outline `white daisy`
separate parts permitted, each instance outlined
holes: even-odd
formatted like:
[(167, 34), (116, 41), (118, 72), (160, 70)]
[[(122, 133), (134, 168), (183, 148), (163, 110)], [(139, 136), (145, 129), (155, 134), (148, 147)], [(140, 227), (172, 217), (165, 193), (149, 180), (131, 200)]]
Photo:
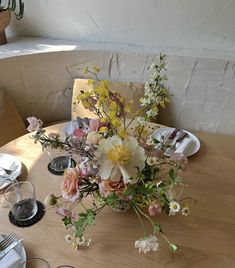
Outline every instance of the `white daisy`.
[(144, 168), (145, 164), (145, 152), (143, 148), (139, 145), (137, 140), (133, 137), (128, 137), (123, 140), (118, 136), (116, 135), (106, 139), (102, 139), (99, 143), (96, 152), (95, 151), (96, 158), (100, 167), (98, 172), (100, 176), (103, 180), (109, 179), (113, 181), (119, 181), (122, 175), (125, 184), (126, 183), (130, 182), (130, 178), (134, 178), (139, 170), (140, 171)]
[(148, 165), (152, 166), (156, 164), (157, 164), (158, 159), (156, 158), (158, 157), (153, 156), (152, 157), (148, 157), (146, 162), (147, 162)]
[(71, 243), (73, 240), (73, 236), (69, 234), (68, 233), (65, 237), (65, 239), (67, 243)]
[(184, 207), (181, 212), (182, 212), (183, 217), (184, 216), (189, 216), (187, 215), (191, 212), (190, 211), (188, 207)]
[(174, 215), (174, 213), (176, 213), (180, 211), (180, 204), (179, 203), (175, 201), (171, 201), (169, 205), (170, 211), (170, 213), (168, 214)]

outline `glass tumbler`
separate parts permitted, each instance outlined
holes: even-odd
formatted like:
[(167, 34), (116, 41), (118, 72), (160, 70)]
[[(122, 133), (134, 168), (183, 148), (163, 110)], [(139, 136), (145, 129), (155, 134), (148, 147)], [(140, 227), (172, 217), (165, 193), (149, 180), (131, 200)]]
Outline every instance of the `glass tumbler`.
[(4, 194), (5, 200), (7, 201), (11, 208), (11, 212), (13, 213), (15, 219), (19, 221), (25, 221), (31, 219), (37, 212), (37, 206), (35, 194), (35, 188), (33, 184), (29, 182), (16, 182), (7, 188)]
[(62, 172), (66, 170), (67, 168), (71, 167), (72, 162), (71, 158), (72, 160), (71, 153), (70, 155), (67, 151), (63, 151), (58, 149), (54, 149), (48, 148), (46, 151), (49, 158), (52, 169), (57, 172)]
[(51, 267), (49, 263), (45, 260), (41, 258), (28, 258), (30, 259), (26, 259), (28, 260), (22, 264), (26, 264), (26, 268), (49, 268)]

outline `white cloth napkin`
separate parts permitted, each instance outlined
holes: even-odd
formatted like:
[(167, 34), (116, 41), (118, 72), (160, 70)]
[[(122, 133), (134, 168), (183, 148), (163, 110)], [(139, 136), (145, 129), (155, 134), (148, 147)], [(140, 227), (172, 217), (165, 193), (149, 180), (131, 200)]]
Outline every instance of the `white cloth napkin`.
[(6, 169), (10, 169), (9, 170), (13, 168), (14, 166), (14, 159), (12, 159), (7, 155), (4, 154), (0, 155), (0, 167), (2, 167)]
[[(15, 268), (19, 266), (17, 265), (21, 259), (21, 256), (17, 253), (15, 249), (12, 249), (9, 253), (0, 260), (0, 267), (5, 268)], [(0, 241), (4, 238), (2, 237), (4, 236), (0, 235)]]
[(180, 142), (176, 150), (175, 149), (175, 153), (184, 154), (185, 156), (188, 152), (189, 154), (189, 152), (192, 147), (193, 143), (193, 139), (189, 137), (187, 137), (183, 139), (181, 143)]

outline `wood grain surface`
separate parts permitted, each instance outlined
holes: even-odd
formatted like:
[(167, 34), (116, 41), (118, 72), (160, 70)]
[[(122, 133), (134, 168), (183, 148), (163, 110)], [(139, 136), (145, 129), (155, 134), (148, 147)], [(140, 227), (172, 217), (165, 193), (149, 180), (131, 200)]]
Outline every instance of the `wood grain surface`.
[[(47, 211), (43, 219), (33, 226), (26, 228), (19, 228), (12, 225), (8, 219), (9, 208), (5, 204), (3, 197), (3, 191), (1, 192), (0, 225), (0, 232), (7, 234), (13, 231), (20, 238), (24, 238), (23, 244), (29, 257), (41, 257), (47, 260), (53, 268), (63, 264), (68, 264), (78, 268), (153, 268), (157, 267), (164, 268), (188, 267), (197, 268), (228, 268), (235, 267), (235, 163), (216, 149), (206, 144), (201, 139), (201, 148), (199, 152), (190, 158), (188, 170), (182, 175), (189, 186), (185, 191), (185, 196), (190, 196), (197, 200), (197, 204), (191, 206), (191, 214), (187, 217), (179, 215), (172, 217), (164, 215), (157, 216), (154, 220), (160, 222), (169, 238), (181, 247), (178, 252), (174, 254), (170, 253), (165, 242), (160, 239), (160, 251), (140, 255), (134, 247), (134, 241), (143, 235), (141, 227), (135, 214), (131, 211), (124, 213), (115, 213), (109, 208), (105, 208), (97, 217), (95, 226), (91, 227), (85, 235), (93, 240), (90, 247), (74, 251), (64, 239), (66, 233), (59, 216), (52, 211)], [(39, 144), (35, 145), (29, 135), (25, 135), (7, 144), (0, 149), (0, 153), (8, 153), (17, 157), (23, 163), (23, 173), (18, 180), (28, 180), (35, 185), (37, 199), (43, 201), (45, 196), (53, 192), (59, 194), (62, 177), (50, 174), (47, 169), (48, 159), (47, 155), (43, 153)], [(51, 131), (57, 131), (65, 125), (61, 124), (47, 128)], [(152, 229), (149, 225), (149, 234)]]

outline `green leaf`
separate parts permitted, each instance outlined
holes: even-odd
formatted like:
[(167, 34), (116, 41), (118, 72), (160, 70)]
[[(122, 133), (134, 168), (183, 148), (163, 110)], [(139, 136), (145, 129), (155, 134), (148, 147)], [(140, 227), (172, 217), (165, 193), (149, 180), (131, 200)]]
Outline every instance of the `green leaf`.
[(71, 224), (72, 224), (72, 221), (70, 216), (66, 216), (62, 218), (62, 221), (65, 227), (66, 227)]
[(154, 233), (162, 232), (162, 229), (160, 224), (154, 224)]
[(95, 212), (91, 209), (89, 209), (85, 212), (87, 213), (79, 213), (79, 218), (75, 223), (75, 230), (76, 228), (75, 235), (77, 237), (82, 238), (84, 232), (87, 227), (93, 225), (95, 220)]
[(125, 196), (130, 196), (128, 195), (135, 196), (136, 192), (136, 190), (134, 186), (132, 185), (128, 185), (128, 186), (125, 192), (124, 193)]
[(107, 204), (110, 206), (115, 203), (118, 199), (118, 195), (117, 197), (116, 193), (113, 193), (107, 197), (106, 200)]

